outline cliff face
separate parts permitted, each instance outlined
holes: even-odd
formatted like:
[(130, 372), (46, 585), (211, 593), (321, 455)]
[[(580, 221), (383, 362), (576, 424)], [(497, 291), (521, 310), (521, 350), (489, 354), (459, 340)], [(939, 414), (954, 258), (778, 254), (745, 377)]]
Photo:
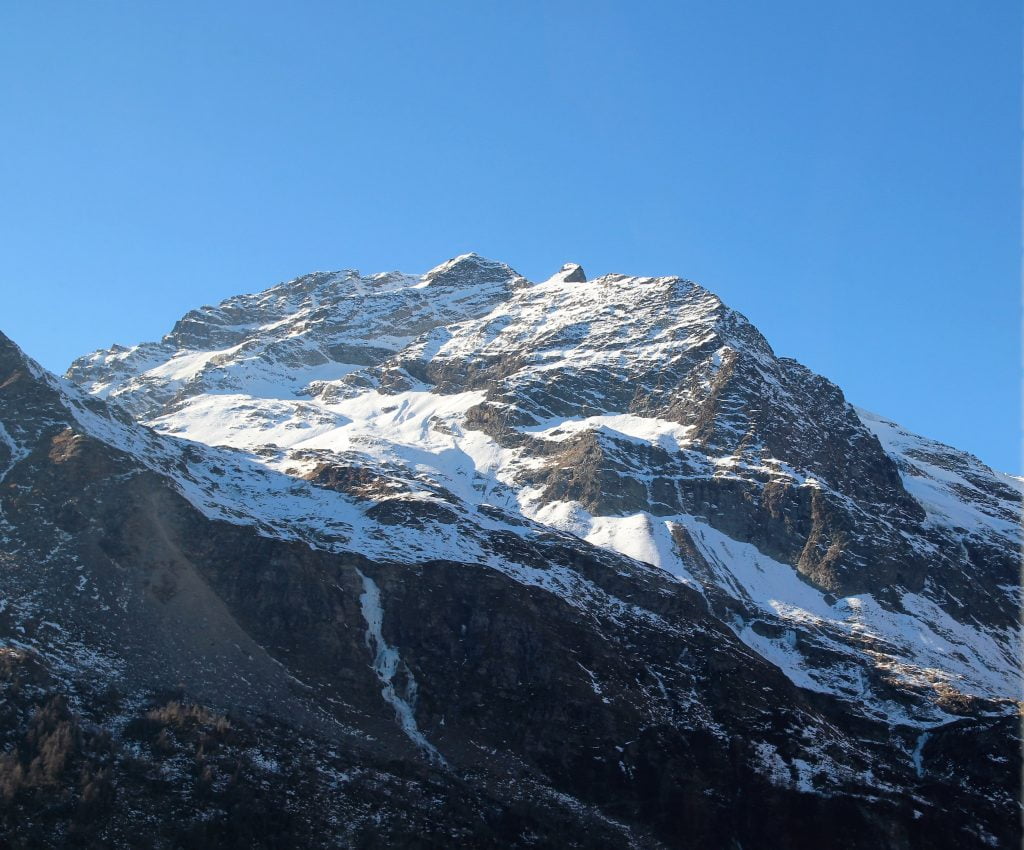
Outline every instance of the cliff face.
[(29, 843), (135, 843), (157, 823), (154, 846), (255, 845), (565, 846), (962, 847), (1020, 840), (1012, 810), (1020, 771), (1016, 726), (1019, 481), (847, 404), (837, 386), (774, 353), (749, 322), (692, 282), (610, 276), (588, 281), (576, 266), (534, 285), (503, 265), (468, 254), (421, 276), (321, 273), (187, 314), (163, 341), (85, 356), (57, 380), (0, 337), (0, 651), (8, 717), (0, 775), (7, 834)]

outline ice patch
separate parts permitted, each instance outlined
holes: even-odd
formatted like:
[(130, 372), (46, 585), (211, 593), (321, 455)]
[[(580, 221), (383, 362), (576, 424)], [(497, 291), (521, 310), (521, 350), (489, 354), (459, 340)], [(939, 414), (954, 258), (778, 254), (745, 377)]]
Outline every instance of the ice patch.
[(930, 734), (926, 731), (919, 734), (912, 756), (912, 760), (917, 778), (922, 778), (924, 774), (923, 765), (923, 749), (929, 738)]
[[(365, 643), (373, 655), (373, 668), (382, 685), (382, 696), (394, 709), (399, 725), (412, 742), (426, 754), (429, 760), (444, 766), (447, 762), (419, 730), (415, 719), (414, 710), (417, 692), (417, 685), (410, 670), (401, 659), (397, 650), (386, 642), (382, 633), (383, 613), (379, 588), (374, 581), (360, 571), (356, 570), (362, 582), (363, 592), (360, 597), (361, 610), (367, 625)], [(395, 677), (400, 665), (406, 681), (404, 697), (395, 687)]]

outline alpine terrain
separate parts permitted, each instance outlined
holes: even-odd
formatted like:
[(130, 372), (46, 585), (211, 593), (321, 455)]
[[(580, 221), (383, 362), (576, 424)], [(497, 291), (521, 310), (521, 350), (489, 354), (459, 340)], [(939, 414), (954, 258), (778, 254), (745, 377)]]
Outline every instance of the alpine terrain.
[(0, 832), (9, 847), (184, 847), (1017, 848), (1020, 844), (1020, 571), (1022, 481), (848, 403), (838, 386), (774, 351), (754, 326), (698, 284), (676, 277), (587, 276), (571, 263), (545, 282), (529, 282), (506, 265), (469, 253), (421, 275), (320, 272), (186, 313), (161, 341), (94, 352), (75, 361), (62, 379), (47, 373), (0, 334)]

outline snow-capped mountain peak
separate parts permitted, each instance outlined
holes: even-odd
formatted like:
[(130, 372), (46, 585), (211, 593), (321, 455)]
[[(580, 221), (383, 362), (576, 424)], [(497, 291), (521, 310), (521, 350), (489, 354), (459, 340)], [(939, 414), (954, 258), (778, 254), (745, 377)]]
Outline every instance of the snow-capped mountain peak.
[[(703, 591), (756, 651), (773, 658), (796, 682), (837, 693), (864, 693), (857, 670), (883, 657), (907, 670), (906, 680), (939, 682), (977, 696), (1008, 697), (1017, 691), (1015, 605), (1012, 593), (1019, 531), (1010, 520), (1021, 494), (991, 471), (972, 463), (976, 493), (932, 471), (927, 495), (920, 486), (921, 460), (912, 461), (884, 421), (858, 414), (834, 385), (791, 360), (777, 357), (756, 328), (700, 285), (678, 277), (587, 276), (571, 262), (549, 279), (533, 285), (503, 263), (464, 253), (421, 275), (320, 273), (188, 314), (161, 343), (114, 349), (75, 361), (67, 377), (128, 407), (139, 418), (164, 432), (250, 451), (278, 472), (332, 481), (331, 469), (358, 467), (370, 472), (378, 498), (406, 504), (454, 497), (467, 511), (496, 510), (510, 522), (540, 522), (661, 567)], [(800, 628), (807, 646), (845, 660), (808, 673), (808, 655), (767, 634)], [(921, 644), (906, 631), (916, 622), (931, 635)], [(938, 461), (943, 468), (966, 464), (951, 450)], [(934, 506), (944, 499), (963, 507), (940, 516)], [(860, 644), (867, 630), (878, 641), (867, 655)], [(764, 570), (777, 573), (774, 584), (751, 580)]]
[[(281, 783), (312, 782), (332, 823), (349, 817), (349, 788), (392, 782), (381, 760), (448, 788), (452, 778), (489, 796), (460, 803), (473, 819), (496, 805), (533, 813), (527, 843), (566, 844), (563, 822), (612, 831), (607, 846), (673, 846), (692, 815), (709, 825), (700, 843), (748, 845), (792, 833), (793, 812), (818, 812), (818, 846), (839, 820), (856, 825), (865, 850), (914, 828), (932, 845), (1013, 833), (1003, 823), (1018, 771), (1004, 755), (1022, 691), (1018, 618), (1021, 481), (849, 404), (837, 386), (774, 351), (751, 323), (701, 286), (679, 277), (586, 276), (574, 263), (534, 284), (504, 264), (466, 253), (422, 274), (320, 272), (189, 312), (158, 342), (116, 347), (77, 359), (63, 380), (47, 375), (0, 335), (1, 622), (21, 666), (37, 658), (75, 700), (113, 730), (147, 729), (159, 712), (129, 720), (151, 688), (181, 681), (208, 700), (269, 716), (316, 739), (306, 755), (325, 781), (292, 764)], [(190, 765), (200, 756), (177, 752), (181, 724), (154, 745)], [(113, 717), (102, 693), (124, 689), (134, 702)], [(387, 792), (403, 818), (417, 798)], [(339, 781), (339, 764), (357, 765)]]

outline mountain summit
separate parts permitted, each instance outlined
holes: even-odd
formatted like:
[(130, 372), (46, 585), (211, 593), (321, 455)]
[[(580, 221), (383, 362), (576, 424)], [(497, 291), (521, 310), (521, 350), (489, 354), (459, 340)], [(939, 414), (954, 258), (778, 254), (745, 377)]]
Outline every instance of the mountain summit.
[[(1020, 768), (1016, 721), (1021, 687), (1018, 607), (1021, 481), (847, 403), (839, 387), (773, 350), (754, 325), (699, 285), (678, 277), (587, 276), (576, 263), (535, 284), (504, 264), (467, 253), (422, 274), (320, 272), (185, 314), (161, 341), (114, 347), (75, 360), (63, 380), (46, 374), (3, 338), (0, 347), (0, 485), (6, 686), (14, 698), (5, 761), (8, 810), (59, 844), (52, 800), (75, 798), (73, 771), (103, 778), (77, 834), (121, 844), (154, 822), (167, 846), (219, 840), (249, 818), (269, 845), (356, 846), (379, 844), (605, 847), (1007, 847), (1020, 839), (1013, 808)], [(78, 735), (58, 769), (33, 775), (39, 711)], [(251, 814), (278, 805), (280, 822)]]

